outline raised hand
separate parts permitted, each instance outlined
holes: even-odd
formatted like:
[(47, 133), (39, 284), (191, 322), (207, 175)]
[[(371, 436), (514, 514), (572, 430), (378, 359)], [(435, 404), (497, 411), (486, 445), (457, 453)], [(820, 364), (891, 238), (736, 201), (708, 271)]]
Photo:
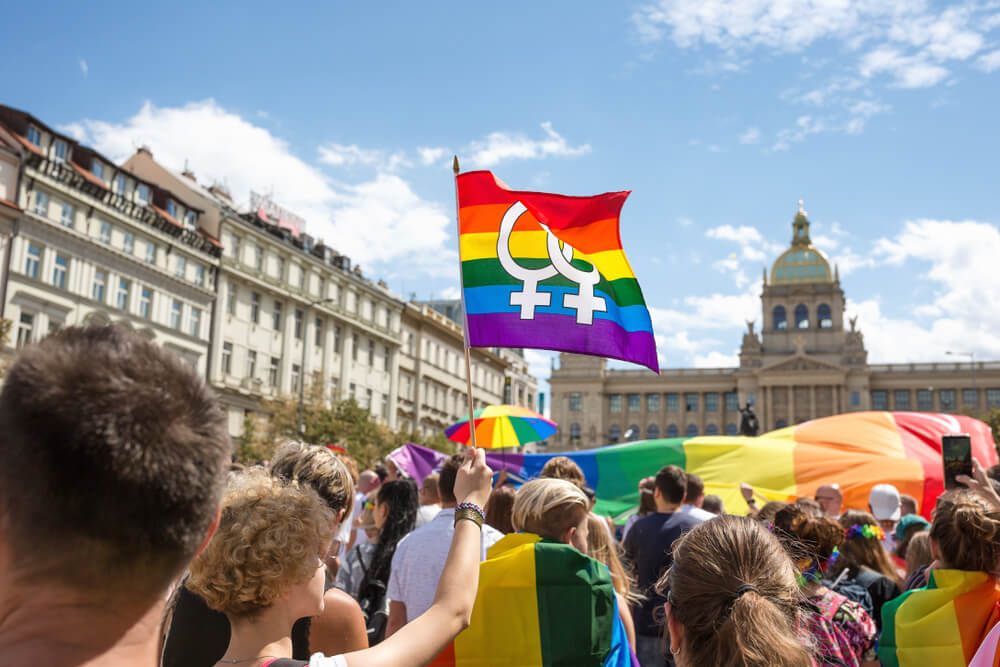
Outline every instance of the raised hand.
[(481, 507), (485, 506), (491, 492), (492, 470), (486, 465), (485, 456), (485, 450), (469, 447), (466, 451), (465, 459), (456, 476), (454, 492), (458, 502), (471, 502)]

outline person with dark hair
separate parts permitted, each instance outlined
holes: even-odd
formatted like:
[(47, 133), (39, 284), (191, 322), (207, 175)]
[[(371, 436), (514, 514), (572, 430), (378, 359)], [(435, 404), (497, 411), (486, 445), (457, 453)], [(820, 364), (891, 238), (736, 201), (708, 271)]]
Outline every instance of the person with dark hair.
[(7, 373), (0, 394), (0, 526), (0, 656), (4, 665), (65, 665), (100, 664), (104, 667), (153, 667), (157, 664), (159, 627), (169, 589), (215, 529), (231, 452), (226, 415), (197, 372), (169, 351), (121, 327), (67, 327), (22, 350)]
[(702, 509), (716, 516), (725, 514), (725, 506), (723, 500), (719, 495), (709, 494), (704, 497)]
[[(433, 603), (436, 588), (440, 579), (454, 530), (457, 502), (454, 492), (456, 476), (463, 460), (463, 455), (454, 455), (443, 462), (438, 474), (438, 487), (442, 509), (431, 521), (410, 533), (398, 543), (392, 559), (387, 594), (391, 601), (386, 637), (390, 636), (411, 620), (424, 613)], [(485, 560), (490, 546), (502, 539), (503, 534), (488, 525), (483, 524), (480, 539), (480, 560)]]
[[(964, 489), (946, 492), (937, 502), (929, 537), (931, 552), (935, 559), (926, 587), (908, 591), (883, 607), (883, 633), (878, 652), (884, 664), (901, 664), (900, 655), (915, 664), (968, 664), (985, 638), (1000, 619), (1000, 506), (983, 495)], [(977, 476), (986, 480), (981, 467), (977, 466)]]
[(677, 539), (700, 523), (697, 519), (680, 511), (687, 489), (687, 481), (685, 471), (676, 465), (663, 466), (656, 476), (653, 495), (656, 508), (656, 512), (636, 521), (625, 539), (624, 548), (626, 559), (634, 568), (638, 593), (646, 598), (632, 610), (636, 628), (636, 653), (642, 667), (660, 666), (666, 663), (659, 637), (661, 628), (660, 620), (655, 613), (667, 600), (655, 590), (656, 583), (672, 563), (672, 546)]
[(357, 546), (351, 550), (337, 575), (336, 586), (357, 599), (365, 615), (369, 645), (373, 645), (384, 639), (385, 625), (388, 618), (389, 599), (386, 595), (392, 559), (399, 541), (414, 529), (417, 510), (417, 497), (414, 486), (407, 481), (390, 481), (381, 485), (375, 495), (373, 517), (378, 534), (376, 542)]
[(512, 516), (515, 494), (515, 490), (509, 486), (501, 486), (494, 488), (486, 505), (486, 524), (505, 535), (515, 532), (512, 522)]
[(839, 522), (845, 534), (845, 539), (840, 548), (840, 554), (831, 571), (831, 578), (836, 579), (846, 570), (845, 577), (863, 587), (870, 595), (872, 602), (872, 615), (881, 632), (881, 611), (884, 604), (900, 595), (902, 581), (888, 554), (882, 544), (883, 536), (881, 524), (871, 514), (858, 510), (849, 510), (841, 516)]
[(755, 521), (747, 517), (724, 516), (700, 523), (674, 545), (673, 564), (657, 585), (658, 597), (668, 599), (665, 610), (669, 649), (677, 667), (701, 667), (711, 665), (738, 665), (742, 667), (813, 667), (812, 656), (799, 637), (803, 613), (793, 565), (776, 537)]
[(687, 473), (687, 481), (685, 499), (680, 512), (687, 514), (700, 521), (712, 519), (715, 515), (703, 509), (704, 496), (704, 483), (700, 476), (693, 473)]
[(805, 615), (805, 626), (815, 641), (817, 664), (822, 665), (877, 665), (876, 651), (877, 627), (871, 616), (861, 605), (826, 586), (822, 580), (839, 555), (838, 547), (843, 543), (844, 533), (837, 522), (825, 516), (816, 516), (805, 511), (799, 505), (791, 504), (778, 511), (774, 519), (772, 530), (782, 543), (799, 572), (797, 577), (803, 596), (811, 607)]

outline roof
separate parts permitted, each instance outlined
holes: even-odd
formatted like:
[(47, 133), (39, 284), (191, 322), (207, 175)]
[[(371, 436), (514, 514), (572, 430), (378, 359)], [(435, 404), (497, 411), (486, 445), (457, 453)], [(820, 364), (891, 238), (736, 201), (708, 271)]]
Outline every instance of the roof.
[(10, 201), (4, 199), (0, 199), (0, 204), (20, 212), (24, 210), (16, 204)]
[(152, 208), (161, 216), (179, 227), (183, 228), (183, 225), (166, 211), (158, 206), (153, 205)]
[(801, 199), (798, 203), (798, 210), (792, 222), (793, 232), (791, 247), (780, 255), (773, 265), (770, 284), (775, 285), (828, 283), (832, 282), (829, 262), (821, 251), (814, 247), (809, 236), (809, 221)]
[(105, 182), (87, 170), (83, 168), (74, 162), (69, 162), (69, 163), (77, 173), (81, 175), (90, 182), (100, 187), (105, 190), (109, 189)]
[(15, 132), (12, 132), (13, 136), (14, 136), (27, 148), (31, 151), (41, 156), (44, 156), (44, 154), (40, 148), (29, 141), (26, 138)]

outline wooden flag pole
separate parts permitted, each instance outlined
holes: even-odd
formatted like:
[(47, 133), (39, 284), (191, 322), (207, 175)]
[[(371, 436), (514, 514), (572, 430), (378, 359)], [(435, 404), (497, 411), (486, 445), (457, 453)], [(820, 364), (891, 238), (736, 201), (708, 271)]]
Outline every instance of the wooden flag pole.
[[(462, 302), (463, 317), (466, 325), (463, 327), (465, 364), (467, 385), (467, 399), (469, 415), (469, 423), (471, 438), (470, 443), (473, 448), (477, 447), (474, 414), (474, 406), (471, 367), (471, 362), (468, 329), (468, 320), (464, 297), (464, 286), (461, 271), (461, 248), (459, 247), (460, 290)], [(458, 196), (458, 187), (457, 178), (460, 171), (459, 160), (455, 154), (453, 164), (453, 169), (455, 180), (456, 218), (457, 240), (460, 246), (461, 239), (460, 216)]]

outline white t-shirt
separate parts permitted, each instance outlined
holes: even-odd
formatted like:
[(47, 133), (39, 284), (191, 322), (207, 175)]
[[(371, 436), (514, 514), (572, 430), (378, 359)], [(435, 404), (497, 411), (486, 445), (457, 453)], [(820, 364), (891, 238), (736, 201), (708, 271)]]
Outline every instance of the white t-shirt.
[[(345, 558), (348, 545), (350, 541), (352, 531), (357, 518), (363, 509), (364, 504), (366, 500), (366, 494), (356, 491), (354, 497), (354, 503), (350, 517), (345, 516), (339, 527), (336, 537), (340, 545), (338, 556), (342, 561)], [(359, 529), (355, 540), (355, 545), (365, 544), (368, 542), (367, 537), (364, 531)]]
[(686, 514), (701, 522), (711, 519), (716, 518), (717, 515), (692, 505), (683, 505), (680, 510), (681, 513)]
[[(387, 595), (391, 600), (404, 603), (407, 611), (407, 622), (411, 621), (428, 610), (433, 602), (437, 587), (454, 534), (454, 508), (441, 509), (431, 521), (403, 538), (398, 544), (392, 560)], [(486, 560), (488, 548), (504, 537), (502, 533), (485, 524), (482, 528), (480, 561)]]
[(438, 505), (422, 505), (418, 508), (415, 526), (416, 529), (428, 523), (441, 511), (441, 507)]
[(320, 653), (315, 653), (310, 658), (309, 663), (309, 667), (347, 667), (347, 663), (343, 655), (329, 656), (325, 656)]

